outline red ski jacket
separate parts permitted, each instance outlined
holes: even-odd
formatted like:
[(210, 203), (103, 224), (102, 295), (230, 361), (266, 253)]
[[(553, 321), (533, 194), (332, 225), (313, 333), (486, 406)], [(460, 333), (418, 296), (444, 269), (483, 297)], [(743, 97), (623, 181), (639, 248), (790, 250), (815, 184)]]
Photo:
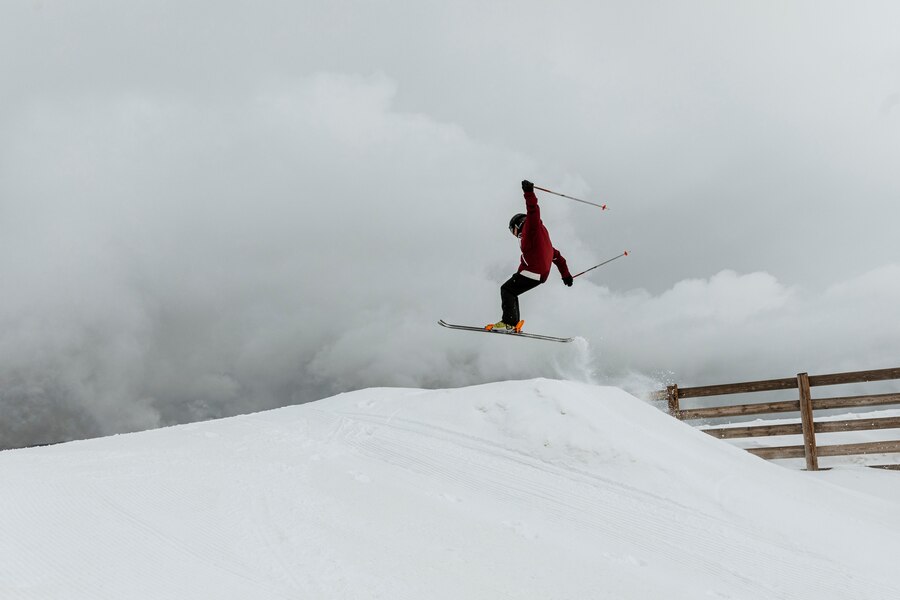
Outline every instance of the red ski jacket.
[(541, 220), (537, 197), (532, 191), (524, 194), (526, 202), (526, 219), (520, 240), (521, 256), (518, 272), (525, 277), (545, 282), (549, 276), (551, 263), (556, 265), (562, 277), (567, 277), (571, 276), (564, 258), (559, 251), (553, 247), (547, 230)]

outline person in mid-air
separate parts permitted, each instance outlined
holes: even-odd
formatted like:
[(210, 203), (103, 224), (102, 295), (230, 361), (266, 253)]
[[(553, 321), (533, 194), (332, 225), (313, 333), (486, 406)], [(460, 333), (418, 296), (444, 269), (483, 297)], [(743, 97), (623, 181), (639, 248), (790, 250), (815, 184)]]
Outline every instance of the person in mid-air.
[(526, 206), (526, 214), (519, 213), (513, 216), (509, 223), (509, 231), (520, 240), (521, 258), (517, 272), (501, 286), (502, 319), (496, 323), (487, 325), (485, 329), (500, 332), (520, 332), (525, 322), (520, 319), (518, 296), (547, 281), (551, 268), (551, 263), (556, 265), (566, 286), (573, 286), (573, 278), (561, 253), (553, 247), (548, 232), (541, 219), (537, 198), (534, 192), (534, 184), (524, 179), (522, 185)]

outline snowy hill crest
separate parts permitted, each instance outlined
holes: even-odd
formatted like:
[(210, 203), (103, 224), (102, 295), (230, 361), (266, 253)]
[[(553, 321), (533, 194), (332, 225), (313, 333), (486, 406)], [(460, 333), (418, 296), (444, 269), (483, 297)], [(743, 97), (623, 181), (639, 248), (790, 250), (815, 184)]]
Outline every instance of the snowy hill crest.
[(619, 389), (548, 380), (530, 380), (451, 390), (369, 389), (295, 407), (206, 423), (0, 454), (0, 473), (5, 483), (0, 520), (0, 585), (4, 597), (27, 598), (503, 598), (885, 598), (900, 597), (900, 587), (888, 563), (900, 548), (897, 504), (827, 483), (824, 476), (789, 471), (767, 463), (678, 422)]

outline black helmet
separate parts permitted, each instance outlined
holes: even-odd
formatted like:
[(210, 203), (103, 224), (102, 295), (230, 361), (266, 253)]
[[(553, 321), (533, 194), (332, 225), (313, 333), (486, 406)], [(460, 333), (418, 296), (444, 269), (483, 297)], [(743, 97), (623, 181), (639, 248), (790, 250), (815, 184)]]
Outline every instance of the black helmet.
[(516, 230), (521, 231), (523, 227), (524, 223), (526, 219), (526, 214), (518, 213), (513, 216), (510, 220), (509, 225), (509, 230), (513, 235), (517, 235)]

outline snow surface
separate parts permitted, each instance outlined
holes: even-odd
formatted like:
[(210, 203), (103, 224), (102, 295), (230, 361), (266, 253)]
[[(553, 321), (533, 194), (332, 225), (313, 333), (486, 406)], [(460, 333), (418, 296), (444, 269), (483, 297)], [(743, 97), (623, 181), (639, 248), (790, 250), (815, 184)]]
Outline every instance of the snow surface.
[(897, 489), (898, 473), (850, 468), (812, 474), (779, 467), (683, 424), (619, 389), (560, 381), (530, 380), (450, 390), (368, 389), (298, 406), (229, 419), (0, 454), (0, 598), (29, 599), (445, 599), (816, 599), (900, 599), (900, 582), (895, 565), (900, 548), (900, 499), (884, 492)]

